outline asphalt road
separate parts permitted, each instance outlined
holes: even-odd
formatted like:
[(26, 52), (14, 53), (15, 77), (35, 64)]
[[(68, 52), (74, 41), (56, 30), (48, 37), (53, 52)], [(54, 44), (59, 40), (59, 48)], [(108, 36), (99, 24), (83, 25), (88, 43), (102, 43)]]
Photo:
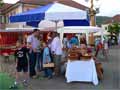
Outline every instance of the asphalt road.
[[(57, 77), (53, 77), (53, 79), (49, 80), (42, 77), (42, 76), (38, 79), (31, 79), (30, 81), (30, 85), (27, 89), (26, 87), (25, 90), (120, 90), (120, 48), (116, 47), (115, 47), (111, 49), (110, 48), (109, 56), (108, 60), (105, 60), (104, 57), (100, 54), (98, 57), (101, 62), (102, 62), (104, 70), (104, 77), (103, 81), (99, 82), (99, 85), (95, 86), (91, 83), (76, 82), (74, 83), (66, 83), (66, 78), (65, 80), (64, 76)], [(5, 71), (9, 70), (9, 72), (14, 72), (15, 66), (14, 68), (15, 64), (14, 63), (14, 66), (12, 62), (9, 63), (2, 66), (5, 67), (7, 67), (7, 70)], [(11, 59), (13, 59), (12, 57)]]
[[(103, 81), (99, 82), (99, 85), (95, 86), (91, 83), (82, 83), (84, 82), (77, 83), (79, 82), (75, 83), (71, 83), (67, 84), (65, 80), (64, 76), (58, 77), (52, 77), (54, 78), (50, 80), (44, 79), (35, 79), (33, 80), (32, 78), (31, 82), (31, 86), (32, 90), (120, 90), (120, 49), (117, 47), (112, 48), (114, 49), (110, 49), (109, 56), (108, 60), (105, 60), (103, 56), (101, 56), (101, 53), (98, 57), (101, 62), (102, 62), (104, 70), (104, 77)], [(27, 89), (29, 90), (31, 88)]]

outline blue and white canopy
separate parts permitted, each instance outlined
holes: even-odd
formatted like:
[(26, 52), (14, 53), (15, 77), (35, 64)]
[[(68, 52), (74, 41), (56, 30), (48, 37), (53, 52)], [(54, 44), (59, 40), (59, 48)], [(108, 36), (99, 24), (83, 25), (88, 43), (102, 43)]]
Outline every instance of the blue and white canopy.
[(62, 4), (58, 3), (51, 3), (53, 4), (49, 4), (45, 6), (41, 6), (35, 9), (33, 9), (29, 11), (18, 14), (14, 16), (11, 16), (10, 18), (10, 22), (26, 22), (30, 25), (31, 23), (31, 25), (36, 24), (35, 26), (37, 26), (40, 21), (43, 20), (55, 21), (59, 21), (63, 20), (67, 22), (68, 19), (68, 21), (75, 20), (79, 20), (83, 21), (84, 24), (86, 21), (87, 26), (89, 24), (88, 15), (87, 16), (87, 11), (85, 11), (72, 7)]

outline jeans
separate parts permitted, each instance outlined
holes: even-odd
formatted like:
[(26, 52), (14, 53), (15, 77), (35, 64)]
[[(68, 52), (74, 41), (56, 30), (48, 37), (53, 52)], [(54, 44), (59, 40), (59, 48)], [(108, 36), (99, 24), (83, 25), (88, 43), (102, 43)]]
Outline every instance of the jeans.
[(61, 55), (55, 55), (53, 59), (53, 60), (55, 64), (55, 73), (56, 75), (60, 75), (60, 73), (61, 69), (60, 71), (61, 65)]
[(50, 68), (44, 68), (44, 73), (45, 77), (52, 77), (52, 69)]
[(30, 54), (29, 52), (29, 68), (30, 74), (29, 72), (31, 78), (33, 76), (36, 75), (35, 67), (36, 65), (36, 53), (34, 53), (33, 50)]
[(37, 67), (37, 71), (41, 71), (43, 67), (42, 66), (42, 53), (38, 52), (37, 53), (36, 59), (37, 61), (36, 60)]

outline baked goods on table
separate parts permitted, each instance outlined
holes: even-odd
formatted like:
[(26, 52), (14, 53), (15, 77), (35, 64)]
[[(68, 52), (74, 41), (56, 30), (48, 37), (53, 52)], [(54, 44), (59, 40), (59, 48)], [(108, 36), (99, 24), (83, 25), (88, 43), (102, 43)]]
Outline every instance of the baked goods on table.
[(81, 60), (90, 60), (92, 56), (90, 54), (86, 53), (87, 54), (81, 55)]

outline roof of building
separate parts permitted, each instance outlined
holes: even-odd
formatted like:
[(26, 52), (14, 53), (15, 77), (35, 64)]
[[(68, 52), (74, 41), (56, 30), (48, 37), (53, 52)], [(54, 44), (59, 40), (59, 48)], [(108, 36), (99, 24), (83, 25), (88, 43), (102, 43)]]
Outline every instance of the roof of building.
[[(0, 9), (0, 12), (2, 12), (6, 10), (14, 5), (18, 3), (30, 4), (37, 5), (44, 5), (57, 1), (55, 0), (21, 0), (19, 1), (14, 4), (9, 4), (5, 3)], [(74, 1), (70, 0), (57, 0), (58, 2), (63, 4), (71, 6), (77, 8), (84, 10), (85, 10), (89, 7), (87, 7)]]
[(72, 0), (21, 0), (17, 2), (25, 3), (28, 4), (26, 3), (31, 4), (41, 4), (45, 5), (49, 3), (55, 2), (56, 1), (60, 3), (74, 7), (84, 10), (86, 10), (86, 8), (89, 8), (85, 6), (76, 2)]
[(113, 17), (104, 23), (104, 24), (115, 23), (120, 23), (120, 14), (114, 16)]
[(1, 12), (6, 9), (12, 6), (13, 4), (4, 3), (3, 6), (0, 7), (0, 12)]

